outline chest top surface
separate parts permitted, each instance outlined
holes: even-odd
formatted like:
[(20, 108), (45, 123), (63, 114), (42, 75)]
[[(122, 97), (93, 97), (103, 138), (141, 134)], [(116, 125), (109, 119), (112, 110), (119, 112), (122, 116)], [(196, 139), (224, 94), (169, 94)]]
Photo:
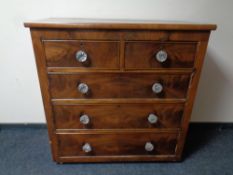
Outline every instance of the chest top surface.
[(125, 29), (136, 30), (140, 29), (145, 30), (214, 30), (218, 27), (214, 24), (208, 24), (194, 23), (178, 21), (172, 21), (150, 20), (138, 20), (116, 19), (95, 19), (73, 18), (48, 18), (48, 19), (33, 21), (26, 22), (24, 23), (25, 27), (36, 28), (70, 28), (74, 28), (89, 29), (87, 28), (96, 29)]

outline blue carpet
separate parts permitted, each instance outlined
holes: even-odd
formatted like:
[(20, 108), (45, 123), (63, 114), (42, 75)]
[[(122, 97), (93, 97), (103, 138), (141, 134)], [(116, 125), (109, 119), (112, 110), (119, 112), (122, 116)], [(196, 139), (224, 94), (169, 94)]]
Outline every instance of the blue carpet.
[(186, 143), (184, 156), (184, 160), (182, 162), (172, 163), (113, 163), (100, 163), (66, 164), (60, 165), (55, 163), (51, 160), (46, 127), (0, 127), (0, 175), (79, 175), (125, 175), (123, 174), (132, 175), (152, 175), (150, 174), (162, 175), (233, 175), (233, 131), (232, 127), (228, 128), (210, 127), (210, 128), (195, 126), (191, 126), (189, 133), (189, 138)]

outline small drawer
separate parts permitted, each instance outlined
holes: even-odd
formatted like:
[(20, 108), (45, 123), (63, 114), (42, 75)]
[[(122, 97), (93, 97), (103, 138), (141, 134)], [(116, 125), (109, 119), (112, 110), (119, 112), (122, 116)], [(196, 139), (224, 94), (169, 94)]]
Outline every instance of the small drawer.
[(106, 104), (97, 105), (89, 104), (81, 104), (77, 105), (57, 105), (53, 106), (55, 125), (57, 129), (135, 129), (158, 128), (174, 128), (176, 129), (180, 127), (180, 125), (183, 113), (184, 104)]
[(161, 132), (157, 133), (153, 132), (135, 132), (121, 133), (123, 132), (117, 133), (105, 133), (77, 133), (61, 134), (61, 133), (57, 135), (59, 140), (58, 149), (60, 157), (73, 156), (116, 156), (139, 155), (174, 155), (177, 142), (177, 138), (178, 134), (176, 133), (169, 133)]
[(170, 68), (193, 68), (196, 52), (196, 43), (169, 43), (149, 42), (151, 41), (146, 42), (142, 41), (143, 42), (126, 42), (125, 45), (125, 65), (126, 69), (147, 69)]
[(182, 98), (186, 98), (186, 95), (189, 83), (190, 75), (188, 74), (179, 74), (175, 75), (167, 74), (140, 73), (77, 73), (75, 74), (50, 74), (49, 79), (50, 91), (52, 98), (75, 98), (79, 99), (84, 98), (96, 99), (105, 98), (173, 98), (177, 99)]
[(44, 40), (44, 46), (46, 58), (47, 66), (50, 67), (73, 67), (93, 69), (119, 69), (119, 41), (89, 41), (67, 40), (62, 40), (56, 41)]

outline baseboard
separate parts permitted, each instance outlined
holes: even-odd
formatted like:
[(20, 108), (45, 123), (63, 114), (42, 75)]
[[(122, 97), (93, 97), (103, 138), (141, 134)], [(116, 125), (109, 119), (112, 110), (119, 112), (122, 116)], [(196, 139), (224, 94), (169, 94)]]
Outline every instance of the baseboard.
[(29, 123), (25, 124), (19, 123), (0, 123), (0, 129), (15, 128), (37, 128), (39, 129), (42, 128), (40, 129), (45, 128), (46, 130), (47, 126), (47, 125), (43, 123), (35, 123), (37, 124), (33, 123)]
[(200, 128), (211, 129), (220, 129), (218, 130), (225, 129), (233, 129), (233, 123), (231, 122), (191, 122), (190, 125), (191, 130), (193, 128), (197, 128), (202, 129)]
[[(233, 129), (233, 123), (219, 122), (191, 122), (190, 124), (190, 128), (193, 129), (197, 128), (199, 129), (203, 128), (208, 129)], [(15, 124), (9, 123), (0, 123), (0, 129), (15, 128), (36, 128), (40, 129), (45, 128), (46, 130), (47, 126), (47, 125), (43, 123), (34, 124), (34, 123), (23, 124), (21, 123), (13, 123)]]

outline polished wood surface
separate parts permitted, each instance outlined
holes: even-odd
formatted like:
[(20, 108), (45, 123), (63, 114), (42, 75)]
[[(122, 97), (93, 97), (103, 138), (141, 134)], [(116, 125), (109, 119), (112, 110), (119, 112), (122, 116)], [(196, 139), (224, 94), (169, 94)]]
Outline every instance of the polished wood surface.
[[(55, 40), (50, 41), (46, 40), (48, 41), (44, 41), (44, 45), (46, 57), (47, 66), (50, 67), (78, 67), (92, 69), (115, 69), (119, 68), (119, 42), (110, 41), (86, 41), (76, 40), (64, 41), (60, 40), (54, 41)], [(87, 55), (87, 61), (81, 63), (77, 61), (75, 56), (77, 51), (83, 51), (88, 54)]]
[(58, 154), (56, 144), (57, 144), (57, 140), (56, 136), (54, 132), (55, 128), (53, 121), (53, 115), (51, 102), (51, 98), (49, 93), (48, 78), (46, 70), (45, 54), (44, 53), (43, 47), (41, 42), (40, 33), (37, 31), (32, 29), (30, 30), (31, 32), (32, 42), (34, 50), (38, 76), (39, 79), (41, 92), (43, 100), (43, 104), (46, 116), (47, 125), (49, 138), (49, 142), (51, 149), (52, 153), (52, 157), (54, 161), (57, 161), (58, 159)]
[[(45, 21), (25, 23), (25, 26), (30, 27), (40, 84), (48, 127), (49, 138), (54, 162), (100, 162), (123, 161), (177, 161), (181, 159), (182, 153), (188, 130), (189, 122), (207, 47), (210, 31), (216, 29), (216, 25), (202, 24), (182, 24), (176, 23), (144, 21), (111, 21), (64, 19), (54, 19)], [(89, 60), (86, 64), (78, 63), (74, 56), (80, 48), (87, 53)], [(168, 60), (163, 63), (156, 62), (155, 55), (160, 49), (168, 51)], [(160, 83), (163, 87), (163, 91), (157, 95), (151, 91), (153, 83)], [(86, 83), (89, 89), (88, 93), (83, 95), (77, 89), (78, 83)], [(80, 124), (80, 117), (83, 113), (90, 117), (90, 124)], [(152, 124), (147, 120), (150, 113), (156, 114), (158, 119), (156, 123)], [(153, 143), (154, 148), (152, 152), (145, 151), (145, 142)], [(91, 152), (85, 153), (81, 147), (88, 142), (92, 148)]]
[[(189, 74), (179, 75), (163, 75), (148, 73), (127, 73), (94, 73), (79, 73), (75, 74), (50, 74), (49, 77), (50, 93), (52, 98), (58, 98), (56, 99), (67, 98), (87, 98), (91, 99), (116, 98), (179, 98), (186, 98), (186, 94), (188, 89), (189, 81)], [(88, 85), (89, 89), (88, 94), (83, 94), (78, 91), (77, 87), (80, 83), (84, 83)], [(152, 87), (154, 83), (160, 83), (163, 87), (163, 91), (157, 94), (152, 91)]]
[[(161, 42), (147, 42), (143, 41), (145, 42), (126, 42), (125, 45), (125, 68), (128, 69), (146, 69), (167, 68), (192, 68), (194, 64), (195, 57), (196, 51), (196, 43), (175, 43), (169, 42), (165, 43)], [(160, 62), (156, 60), (156, 54), (161, 50), (162, 50), (166, 52), (168, 56), (167, 60), (161, 63)]]
[(158, 41), (163, 42), (167, 41), (178, 42), (193, 42), (208, 41), (209, 31), (169, 31), (165, 30), (161, 31), (152, 30), (146, 31), (148, 30), (137, 30), (133, 31), (127, 30), (96, 30), (92, 29), (86, 30), (62, 30), (56, 29), (48, 30), (37, 28), (33, 28), (34, 31), (38, 31), (42, 41), (45, 40), (97, 40), (112, 41), (121, 40), (121, 44), (125, 42), (126, 41)]
[[(53, 106), (55, 124), (57, 129), (62, 129), (66, 130), (73, 129), (136, 129), (157, 128), (172, 128), (176, 129), (180, 128), (182, 118), (183, 114), (184, 104), (180, 103), (176, 104), (159, 104), (161, 103), (149, 104), (145, 103), (139, 104), (123, 104), (102, 104), (98, 105), (88, 104), (66, 105), (57, 105)], [(90, 119), (90, 123), (84, 124), (80, 122), (80, 117), (85, 114), (88, 115)], [(151, 124), (148, 120), (149, 114), (154, 114), (158, 117), (158, 121)]]
[[(128, 155), (175, 155), (175, 149), (177, 141), (177, 133), (157, 133), (153, 132), (153, 133), (149, 132), (131, 133), (125, 132), (127, 133), (114, 133), (105, 133), (97, 134), (99, 133), (87, 134), (72, 134), (74, 133), (66, 134), (59, 134), (58, 137), (59, 142), (58, 146), (60, 151), (59, 154), (61, 157), (70, 156), (110, 156), (121, 155), (119, 156)], [(86, 143), (89, 143), (92, 148), (92, 152), (86, 153), (82, 150), (82, 146)], [(150, 142), (154, 145), (154, 149), (150, 152), (145, 150), (145, 146), (146, 142)]]
[(93, 19), (71, 18), (50, 18), (48, 19), (28, 22), (24, 23), (25, 27), (38, 28), (55, 28), (72, 29), (76, 28), (83, 29), (125, 29), (138, 30), (142, 29), (151, 30), (215, 30), (217, 26), (213, 24), (203, 24), (174, 21), (144, 20), (135, 20), (113, 19)]

